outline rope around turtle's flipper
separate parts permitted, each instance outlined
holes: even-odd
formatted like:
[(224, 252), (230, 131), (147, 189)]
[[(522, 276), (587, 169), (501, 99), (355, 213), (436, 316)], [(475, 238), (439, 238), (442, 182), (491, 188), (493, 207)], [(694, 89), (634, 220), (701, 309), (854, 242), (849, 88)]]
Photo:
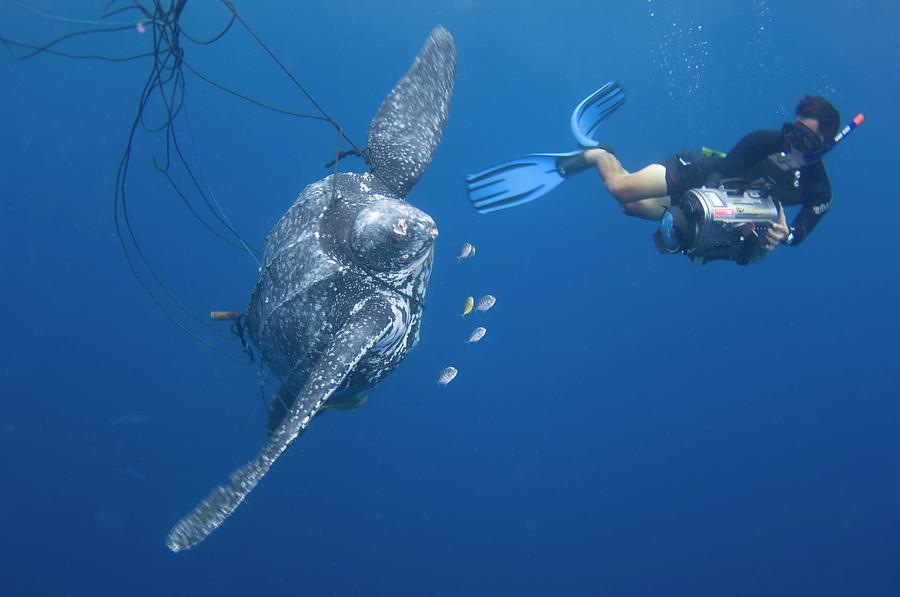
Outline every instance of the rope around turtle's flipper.
[(335, 159), (328, 162), (323, 165), (327, 168), (334, 166), (341, 160), (347, 157), (353, 156), (357, 157), (361, 157), (366, 158), (367, 148), (361, 149), (363, 150), (355, 149), (347, 150), (343, 151), (339, 151)]

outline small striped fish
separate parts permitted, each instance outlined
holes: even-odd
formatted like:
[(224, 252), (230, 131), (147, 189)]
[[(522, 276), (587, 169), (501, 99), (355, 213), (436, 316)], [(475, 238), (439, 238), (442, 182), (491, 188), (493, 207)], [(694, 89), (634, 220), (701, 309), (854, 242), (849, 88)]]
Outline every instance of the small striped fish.
[(457, 258), (458, 261), (474, 256), (476, 252), (474, 245), (470, 243), (464, 243), (462, 247), (459, 255)]
[(477, 310), (482, 312), (487, 311), (493, 307), (496, 302), (496, 298), (492, 295), (484, 295), (478, 302), (476, 308)]
[(484, 336), (486, 332), (486, 328), (482, 327), (477, 327), (471, 333), (467, 343), (474, 343), (480, 341)]
[(464, 317), (472, 312), (474, 304), (474, 299), (472, 296), (468, 296), (465, 302), (464, 309), (462, 316)]
[(438, 379), (438, 383), (445, 386), (451, 382), (455, 378), (457, 374), (457, 369), (451, 366), (446, 368), (441, 371)]

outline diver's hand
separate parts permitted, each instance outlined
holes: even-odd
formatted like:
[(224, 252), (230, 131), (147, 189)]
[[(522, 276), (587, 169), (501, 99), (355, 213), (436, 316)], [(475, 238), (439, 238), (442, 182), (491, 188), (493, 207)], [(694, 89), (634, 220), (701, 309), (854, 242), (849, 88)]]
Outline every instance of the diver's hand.
[(786, 239), (789, 233), (784, 210), (782, 205), (779, 201), (778, 206), (778, 222), (773, 221), (768, 229), (766, 233), (766, 243), (765, 248), (769, 251), (771, 251)]

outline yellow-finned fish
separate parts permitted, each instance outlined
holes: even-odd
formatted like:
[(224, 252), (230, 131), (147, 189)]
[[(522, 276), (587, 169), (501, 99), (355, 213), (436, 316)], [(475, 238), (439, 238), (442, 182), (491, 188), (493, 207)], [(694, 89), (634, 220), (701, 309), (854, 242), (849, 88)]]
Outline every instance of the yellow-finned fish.
[(471, 296), (467, 297), (462, 315), (464, 317), (472, 312), (474, 305), (474, 297)]

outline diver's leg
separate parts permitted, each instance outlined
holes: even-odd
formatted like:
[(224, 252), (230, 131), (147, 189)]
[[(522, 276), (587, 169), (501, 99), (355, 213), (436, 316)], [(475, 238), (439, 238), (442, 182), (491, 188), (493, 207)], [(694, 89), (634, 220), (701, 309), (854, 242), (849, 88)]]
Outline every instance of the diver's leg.
[(649, 199), (659, 198), (667, 195), (666, 168), (660, 164), (652, 164), (634, 173), (629, 173), (614, 155), (602, 149), (592, 149), (586, 151), (584, 155), (586, 161), (595, 164), (606, 187), (612, 196), (623, 205), (624, 211), (624, 204)]
[(620, 203), (623, 213), (629, 216), (658, 221), (664, 216), (666, 209), (671, 204), (669, 196), (664, 196)]

